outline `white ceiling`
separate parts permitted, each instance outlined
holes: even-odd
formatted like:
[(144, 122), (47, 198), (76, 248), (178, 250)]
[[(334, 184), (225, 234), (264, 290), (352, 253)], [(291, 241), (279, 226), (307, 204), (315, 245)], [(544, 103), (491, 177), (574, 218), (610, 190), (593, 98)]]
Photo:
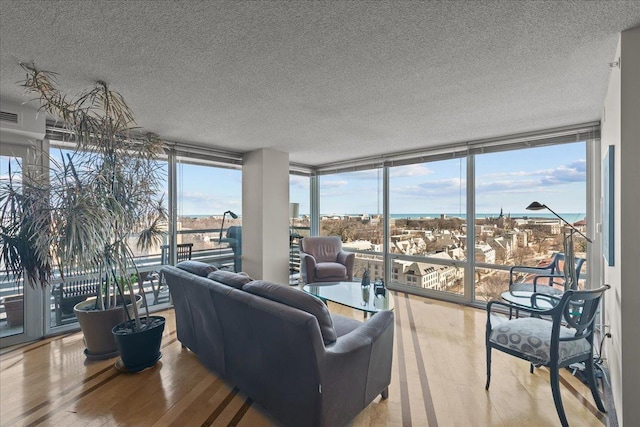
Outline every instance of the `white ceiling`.
[(265, 147), (290, 153), (290, 161), (315, 166), (336, 161), (564, 126), (599, 120), (619, 32), (640, 25), (640, 1), (614, 1), (324, 2), (89, 1), (0, 1), (0, 96), (6, 102), (22, 102), (26, 99), (17, 82), (25, 78), (18, 63), (34, 61), (39, 68), (58, 72), (62, 87), (76, 94), (100, 78), (122, 93), (134, 111), (140, 126), (167, 139), (243, 152)]

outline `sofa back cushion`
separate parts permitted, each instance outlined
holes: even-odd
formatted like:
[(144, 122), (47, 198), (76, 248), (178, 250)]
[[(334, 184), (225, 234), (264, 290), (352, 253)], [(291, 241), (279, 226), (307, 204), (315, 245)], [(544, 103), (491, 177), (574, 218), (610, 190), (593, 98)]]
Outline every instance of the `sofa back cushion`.
[(207, 275), (213, 271), (217, 271), (217, 267), (198, 261), (191, 260), (187, 260), (176, 264), (176, 267), (188, 272), (195, 274), (202, 277), (207, 277)]
[(207, 276), (207, 278), (229, 286), (233, 287), (237, 289), (242, 289), (243, 285), (247, 284), (253, 280), (244, 272), (236, 273), (228, 271), (220, 270), (210, 272)]
[(256, 295), (302, 310), (316, 316), (325, 345), (337, 341), (337, 336), (332, 319), (326, 306), (321, 300), (316, 297), (297, 289), (287, 286), (260, 280), (256, 280), (246, 284), (241, 288), (246, 292)]

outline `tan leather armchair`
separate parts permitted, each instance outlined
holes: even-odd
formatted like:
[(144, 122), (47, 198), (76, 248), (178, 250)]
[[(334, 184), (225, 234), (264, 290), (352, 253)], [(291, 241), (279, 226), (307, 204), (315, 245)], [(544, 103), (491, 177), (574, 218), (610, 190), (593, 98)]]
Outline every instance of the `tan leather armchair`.
[(342, 250), (342, 243), (339, 237), (331, 236), (320, 236), (318, 237), (307, 237), (302, 239), (300, 243), (300, 252), (301, 276), (304, 283), (347, 281), (353, 281), (353, 270), (355, 254)]

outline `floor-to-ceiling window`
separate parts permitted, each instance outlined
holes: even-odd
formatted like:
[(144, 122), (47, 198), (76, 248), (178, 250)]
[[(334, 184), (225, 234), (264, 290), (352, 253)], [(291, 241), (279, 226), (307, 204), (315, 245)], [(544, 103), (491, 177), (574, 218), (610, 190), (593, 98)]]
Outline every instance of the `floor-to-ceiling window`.
[(300, 273), (299, 243), (301, 239), (310, 235), (311, 215), (310, 177), (308, 174), (290, 173), (289, 177), (289, 222), (290, 226), (289, 231), (289, 280), (290, 284), (294, 284), (298, 282)]
[(221, 268), (241, 272), (242, 240), (242, 173), (241, 168), (231, 167), (223, 167), (219, 165), (180, 158), (177, 165), (177, 210), (176, 245), (192, 244), (192, 258), (213, 264)]
[[(10, 273), (6, 265), (0, 265), (0, 342), (2, 347), (40, 338), (44, 332), (44, 314), (43, 303), (46, 290), (37, 283), (30, 285), (29, 280), (25, 280), (24, 273), (20, 278)], [(18, 200), (23, 193), (23, 179), (29, 174), (38, 174), (38, 165), (42, 158), (36, 153), (42, 146), (42, 141), (33, 141), (33, 147), (37, 146), (38, 150), (31, 149), (24, 143), (14, 143), (3, 139), (0, 143), (0, 196), (5, 200), (13, 200), (9, 205), (14, 204), (15, 208), (8, 206), (2, 213), (2, 225), (6, 226), (15, 222), (10, 218), (15, 213), (19, 217), (25, 212), (24, 208)], [(24, 237), (22, 228), (14, 229), (3, 227), (2, 246), (2, 250), (15, 252)]]
[[(424, 295), (453, 300), (480, 303), (499, 297), (508, 287), (510, 265), (543, 266), (555, 259), (561, 260), (564, 242), (562, 221), (548, 210), (526, 210), (534, 200), (553, 209), (583, 234), (594, 233), (595, 227), (587, 222), (597, 217), (592, 210), (587, 212), (599, 193), (597, 185), (588, 171), (587, 140), (598, 137), (595, 128), (587, 125), (582, 129), (562, 131), (558, 133), (455, 146), (448, 153), (443, 149), (371, 160), (371, 169), (355, 161), (352, 167), (358, 171), (344, 172), (349, 166), (341, 162), (331, 173), (332, 165), (325, 165), (317, 171), (320, 212), (319, 235), (335, 235), (366, 264), (362, 269), (371, 267), (373, 259), (380, 263), (380, 275), (386, 274), (390, 286)], [(575, 256), (585, 260), (578, 273), (578, 286), (588, 286), (589, 253), (600, 249), (588, 244), (582, 236), (574, 234)], [(385, 234), (384, 221), (389, 225), (387, 241), (377, 240)], [(380, 220), (368, 229), (364, 226), (378, 215)], [(516, 280), (528, 280), (517, 275)]]
[[(0, 336), (5, 337), (15, 335), (20, 335), (24, 333), (24, 310), (25, 306), (24, 291), (24, 280), (17, 280), (8, 273), (6, 265), (0, 264)], [(9, 188), (18, 188), (22, 178), (22, 162), (23, 156), (15, 157), (7, 155), (0, 155), (0, 191), (1, 197), (9, 197)], [(8, 224), (12, 213), (8, 211), (2, 212), (3, 226)]]
[[(475, 155), (475, 244), (474, 253), (476, 263), (475, 276), (475, 298), (484, 302), (497, 297), (508, 288), (509, 279), (508, 268), (513, 265), (544, 266), (552, 261), (555, 254), (563, 252), (563, 234), (564, 224), (548, 210), (525, 210), (534, 201), (547, 206), (581, 231), (586, 232), (587, 189), (586, 142), (572, 143)], [(586, 259), (588, 247), (585, 239), (578, 235), (574, 235), (575, 257)], [(586, 265), (582, 265), (579, 283), (583, 286), (586, 279)], [(524, 276), (518, 280), (527, 280)]]
[(376, 168), (368, 170), (324, 175), (319, 176), (320, 222), (320, 235), (340, 236), (344, 248), (357, 253), (354, 264), (354, 277), (360, 277), (364, 271), (368, 269), (372, 280), (384, 277), (383, 249), (383, 201), (382, 168)]
[(417, 289), (457, 294), (464, 294), (464, 268), (467, 256), (466, 179), (466, 158), (458, 158), (391, 167), (389, 171), (389, 206), (390, 230), (388, 250), (391, 261), (391, 284), (413, 287)]
[[(48, 309), (49, 324), (51, 328), (59, 328), (76, 322), (76, 317), (74, 311), (74, 305), (94, 296), (94, 285), (101, 280), (97, 271), (83, 271), (72, 269), (64, 272), (64, 278), (58, 270), (54, 271), (49, 292), (50, 311)], [(160, 279), (159, 271), (161, 264), (166, 263), (167, 247), (167, 238), (163, 243), (144, 250), (139, 249), (137, 243), (137, 235), (133, 229), (128, 241), (134, 258), (135, 267), (130, 273), (141, 279), (146, 303), (150, 306), (169, 302), (168, 289), (159, 283)], [(79, 163), (78, 157), (80, 153), (53, 145), (49, 151), (49, 170), (50, 180), (65, 179), (59, 172), (69, 162)], [(168, 210), (168, 174), (168, 165), (166, 160), (158, 160), (155, 171), (163, 183), (157, 191), (157, 199), (161, 201), (164, 209)], [(158, 224), (164, 228), (168, 228), (168, 224)]]
[[(410, 159), (382, 167), (380, 161), (369, 169), (335, 173), (292, 174), (290, 179), (291, 229), (304, 237), (314, 226), (314, 210), (319, 204), (318, 235), (340, 235), (346, 248), (357, 253), (355, 273), (357, 278), (367, 268), (373, 278), (389, 277), (389, 284), (445, 298), (483, 301), (496, 296), (507, 287), (506, 272), (511, 264), (539, 265), (561, 249), (560, 223), (549, 212), (524, 210), (531, 201), (539, 201), (554, 209), (579, 229), (586, 229), (586, 142), (530, 147), (516, 143), (507, 150), (458, 152), (454, 155), (422, 156), (414, 162)], [(192, 245), (192, 257), (232, 270), (241, 270), (242, 172), (239, 158), (227, 164), (187, 157), (182, 154), (159, 165), (169, 184), (162, 190), (168, 207), (175, 205), (177, 222), (168, 235), (175, 235), (177, 245)], [(145, 271), (153, 271), (169, 260), (171, 238), (167, 238), (163, 246), (144, 253), (136, 253), (137, 263)], [(51, 304), (41, 310), (50, 320), (51, 327), (65, 324), (54, 317), (54, 300), (50, 299)], [(580, 238), (576, 238), (576, 255), (586, 257), (589, 247)], [(158, 299), (159, 304), (170, 301), (165, 285)], [(0, 175), (4, 176), (9, 160), (3, 157), (0, 163)], [(172, 201), (171, 193), (172, 169), (174, 173), (176, 199)], [(385, 243), (384, 220), (389, 224), (389, 237)], [(585, 264), (580, 279), (585, 282), (587, 268)], [(0, 306), (0, 327), (6, 318)], [(472, 213), (476, 220), (468, 222)], [(468, 251), (473, 246), (473, 257)]]
[[(177, 210), (177, 220), (173, 226), (169, 217), (167, 227), (168, 233), (163, 242), (156, 247), (143, 251), (138, 250), (134, 241), (137, 236), (131, 236), (136, 266), (139, 274), (144, 278), (143, 288), (149, 306), (166, 306), (170, 301), (169, 292), (159, 273), (161, 265), (172, 261), (171, 235), (176, 235), (175, 243), (179, 246), (190, 245), (192, 259), (198, 259), (231, 270), (241, 270), (241, 210), (242, 174), (240, 157), (230, 158), (228, 167), (223, 161), (215, 163), (186, 157), (164, 156), (158, 163), (157, 171), (163, 182), (157, 194), (168, 211), (173, 204)], [(3, 346), (38, 337), (45, 333), (76, 327), (73, 305), (82, 299), (91, 298), (90, 292), (62, 298), (62, 283), (66, 287), (88, 288), (85, 284), (98, 280), (95, 272), (79, 271), (67, 271), (63, 279), (56, 271), (48, 288), (33, 288), (8, 280), (6, 272), (1, 271), (0, 297), (19, 295), (25, 296), (19, 302), (21, 310), (14, 311), (13, 298), (3, 298), (0, 308), (0, 331)], [(8, 180), (10, 163), (12, 175), (19, 180), (21, 176), (21, 168), (29, 151), (26, 145), (15, 146), (17, 150), (6, 151), (10, 146), (3, 143), (0, 161), (0, 179)], [(48, 164), (43, 166), (51, 173), (74, 153), (55, 141), (50, 141), (51, 147), (48, 151)], [(171, 198), (171, 170), (174, 170), (176, 200)], [(7, 320), (7, 305), (11, 306), (11, 321)], [(35, 327), (28, 328), (29, 323)]]

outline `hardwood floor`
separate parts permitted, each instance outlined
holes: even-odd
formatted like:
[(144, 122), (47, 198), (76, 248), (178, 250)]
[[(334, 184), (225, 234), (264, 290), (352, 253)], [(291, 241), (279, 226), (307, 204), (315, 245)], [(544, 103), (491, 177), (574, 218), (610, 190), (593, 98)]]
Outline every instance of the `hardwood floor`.
[[(276, 422), (248, 397), (203, 368), (194, 354), (182, 348), (176, 338), (174, 315), (170, 309), (161, 313), (167, 320), (162, 347), (163, 357), (156, 366), (137, 374), (122, 373), (114, 368), (115, 359), (91, 362), (85, 359), (81, 332), (50, 338), (11, 350), (0, 356), (0, 425), (103, 426), (119, 425), (136, 426), (272, 426)], [(528, 362), (494, 351), (491, 389), (485, 392), (485, 356), (484, 335), (486, 316), (484, 311), (395, 292), (396, 326), (392, 380), (387, 401), (377, 398), (350, 424), (359, 426), (559, 426), (550, 388), (548, 371), (542, 367), (530, 375)], [(587, 387), (565, 369), (562, 373), (562, 396), (569, 423), (578, 426), (603, 426), (607, 420), (597, 410)], [(362, 313), (331, 304), (329, 309), (361, 319)]]

